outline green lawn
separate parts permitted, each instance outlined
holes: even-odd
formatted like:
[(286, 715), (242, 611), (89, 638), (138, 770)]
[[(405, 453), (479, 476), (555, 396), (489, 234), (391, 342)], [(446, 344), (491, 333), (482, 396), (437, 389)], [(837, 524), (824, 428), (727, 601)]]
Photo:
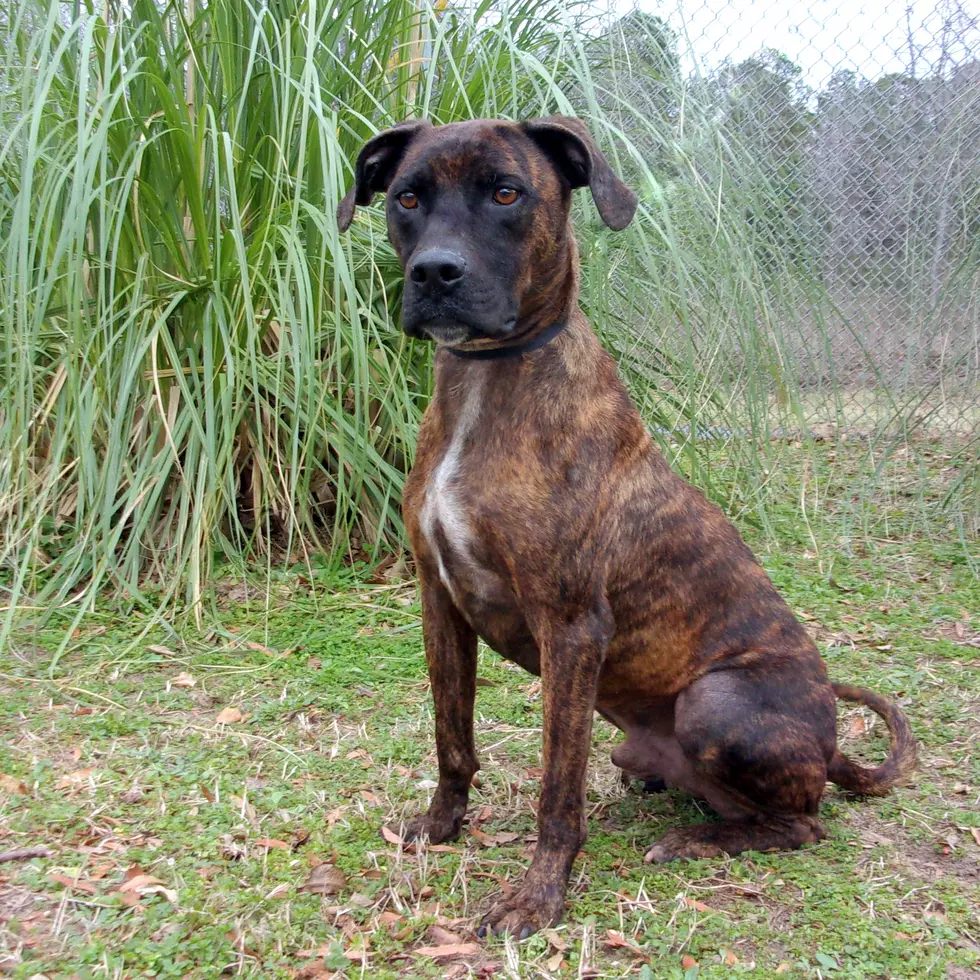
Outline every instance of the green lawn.
[[(822, 807), (830, 838), (802, 851), (654, 867), (642, 863), (645, 846), (675, 822), (703, 819), (698, 804), (673, 792), (649, 797), (623, 788), (608, 756), (618, 734), (597, 721), (590, 781), (590, 838), (575, 870), (563, 925), (519, 944), (499, 939), (476, 944), (473, 928), (490, 894), (519, 880), (533, 845), (540, 759), (540, 698), (536, 679), (483, 650), (478, 709), (481, 784), (472, 794), (469, 824), (458, 844), (407, 853), (379, 833), (426, 804), (437, 772), (415, 584), (401, 580), (369, 585), (370, 572), (283, 568), (266, 578), (227, 580), (214, 591), (209, 633), (166, 630), (108, 604), (83, 623), (50, 681), (46, 667), (60, 637), (55, 625), (20, 632), (0, 659), (0, 851), (45, 846), (50, 856), (0, 863), (0, 975), (58, 977), (646, 977), (980, 978), (980, 587), (958, 547), (872, 538), (851, 545), (802, 530), (788, 504), (777, 541), (753, 541), (777, 584), (819, 639), (833, 678), (864, 684), (901, 700), (923, 745), (916, 783), (880, 800), (852, 800), (830, 787)], [(840, 731), (846, 751), (874, 759), (883, 752), (882, 724), (870, 714), (840, 707)], [(418, 951), (457, 945), (456, 955), (434, 958)]]

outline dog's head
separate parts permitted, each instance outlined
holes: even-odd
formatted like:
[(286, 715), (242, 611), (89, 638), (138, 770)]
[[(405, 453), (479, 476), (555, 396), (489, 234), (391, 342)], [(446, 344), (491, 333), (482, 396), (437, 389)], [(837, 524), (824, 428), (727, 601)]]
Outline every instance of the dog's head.
[(350, 226), (356, 205), (368, 205), (376, 192), (387, 192), (387, 232), (406, 274), (402, 327), (410, 336), (425, 337), (450, 346), (476, 340), (507, 341), (533, 329), (537, 320), (551, 314), (573, 288), (568, 220), (572, 189), (588, 186), (604, 223), (616, 230), (626, 227), (635, 212), (637, 196), (617, 178), (580, 119), (558, 116), (518, 123), (485, 119), (435, 127), (427, 121), (407, 121), (377, 135), (363, 147), (355, 164), (355, 184), (338, 206), (337, 219), (342, 232)]

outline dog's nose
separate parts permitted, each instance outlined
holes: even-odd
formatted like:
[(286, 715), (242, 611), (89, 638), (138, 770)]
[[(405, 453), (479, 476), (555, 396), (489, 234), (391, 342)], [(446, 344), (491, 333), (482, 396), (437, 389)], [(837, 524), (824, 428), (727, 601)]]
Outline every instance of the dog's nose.
[(453, 285), (464, 277), (466, 261), (457, 253), (444, 249), (434, 248), (422, 252), (412, 261), (409, 273), (410, 279), (424, 289), (445, 289)]

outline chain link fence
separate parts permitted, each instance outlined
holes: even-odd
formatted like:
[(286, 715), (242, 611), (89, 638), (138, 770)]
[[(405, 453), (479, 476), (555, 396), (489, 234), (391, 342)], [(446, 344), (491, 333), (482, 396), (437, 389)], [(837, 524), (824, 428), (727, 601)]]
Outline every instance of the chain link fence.
[[(630, 56), (633, 87), (628, 100), (660, 119), (682, 145), (699, 126), (720, 133), (722, 164), (702, 145), (691, 152), (707, 186), (740, 209), (746, 233), (754, 237), (761, 268), (771, 267), (782, 284), (780, 330), (785, 353), (794, 359), (813, 424), (819, 424), (831, 402), (853, 431), (873, 431), (886, 416), (933, 436), (974, 439), (980, 428), (980, 8), (971, 0), (872, 0), (860, 6), (822, 0), (804, 4), (765, 0), (682, 0), (619, 15), (614, 42)], [(801, 289), (784, 289), (792, 279)]]

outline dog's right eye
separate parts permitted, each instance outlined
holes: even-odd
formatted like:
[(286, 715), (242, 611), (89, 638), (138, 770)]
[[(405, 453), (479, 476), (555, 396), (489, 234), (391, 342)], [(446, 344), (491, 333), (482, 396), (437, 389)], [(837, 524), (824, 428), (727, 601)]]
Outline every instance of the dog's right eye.
[(417, 196), (412, 191), (404, 191), (397, 195), (397, 201), (404, 209), (413, 209), (417, 207), (419, 202)]

